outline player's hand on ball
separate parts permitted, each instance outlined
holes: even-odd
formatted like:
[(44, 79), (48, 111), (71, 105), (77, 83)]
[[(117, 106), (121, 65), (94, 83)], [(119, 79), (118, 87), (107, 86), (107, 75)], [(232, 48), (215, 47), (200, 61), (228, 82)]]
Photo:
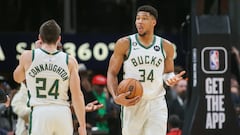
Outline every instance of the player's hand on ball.
[(132, 106), (136, 104), (140, 101), (141, 97), (139, 96), (133, 97), (135, 98), (127, 99), (127, 97), (130, 93), (129, 90), (128, 92), (122, 93), (117, 96), (116, 94), (116, 97), (114, 99), (115, 103), (123, 106)]
[(170, 86), (172, 86), (179, 82), (179, 81), (183, 79), (182, 76), (187, 72), (185, 71), (181, 71), (180, 73), (176, 75), (172, 78), (167, 80), (166, 83)]

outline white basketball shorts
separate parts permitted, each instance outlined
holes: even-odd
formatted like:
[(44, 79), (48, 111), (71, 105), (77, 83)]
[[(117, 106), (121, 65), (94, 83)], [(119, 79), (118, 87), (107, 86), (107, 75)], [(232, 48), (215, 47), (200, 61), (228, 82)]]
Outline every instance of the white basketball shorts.
[(145, 99), (141, 99), (141, 101), (140, 102), (133, 106), (127, 107), (123, 107), (122, 114), (122, 135), (166, 135), (167, 129), (167, 123), (168, 111), (166, 101), (164, 96), (162, 96), (149, 100)]
[(29, 128), (30, 135), (72, 135), (73, 133), (73, 129), (72, 116), (70, 108), (68, 106), (56, 105), (45, 105), (43, 106), (39, 106), (33, 107), (33, 109), (30, 115), (30, 130)]

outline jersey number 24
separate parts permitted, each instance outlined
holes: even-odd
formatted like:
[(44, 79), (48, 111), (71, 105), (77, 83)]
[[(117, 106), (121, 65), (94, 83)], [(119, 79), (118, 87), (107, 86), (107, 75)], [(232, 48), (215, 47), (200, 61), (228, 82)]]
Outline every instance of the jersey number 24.
[[(37, 97), (40, 98), (46, 98), (48, 94), (48, 96), (54, 96), (55, 99), (57, 99), (59, 94), (58, 91), (59, 81), (60, 80), (56, 79), (48, 90), (46, 89), (46, 85), (47, 79), (45, 78), (36, 78), (36, 82), (37, 84), (41, 84), (41, 86), (36, 86), (37, 93)], [(46, 90), (48, 91), (47, 95), (40, 92), (42, 91), (46, 91)]]

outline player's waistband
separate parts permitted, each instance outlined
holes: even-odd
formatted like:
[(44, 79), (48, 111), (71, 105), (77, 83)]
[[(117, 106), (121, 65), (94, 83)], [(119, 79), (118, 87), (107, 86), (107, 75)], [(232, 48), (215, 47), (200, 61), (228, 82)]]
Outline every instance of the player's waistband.
[(165, 98), (166, 91), (164, 90), (166, 89), (162, 89), (162, 90), (151, 93), (145, 94), (144, 93), (142, 99), (147, 100), (152, 100), (158, 98), (164, 97)]
[(165, 99), (165, 94), (161, 93), (163, 94), (160, 94), (156, 96), (143, 96), (142, 99), (145, 100), (150, 100), (161, 99)]

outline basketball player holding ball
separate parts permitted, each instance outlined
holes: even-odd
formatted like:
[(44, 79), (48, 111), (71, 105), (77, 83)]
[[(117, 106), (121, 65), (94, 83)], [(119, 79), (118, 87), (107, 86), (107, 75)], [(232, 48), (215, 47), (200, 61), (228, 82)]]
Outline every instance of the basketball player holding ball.
[[(163, 81), (170, 86), (175, 84), (182, 79), (182, 75), (185, 74), (185, 70), (176, 75), (174, 73), (174, 63), (173, 59), (174, 53), (174, 49), (172, 43), (167, 40), (156, 35), (154, 35), (154, 28), (157, 22), (158, 17), (158, 13), (156, 9), (149, 5), (145, 5), (138, 8), (135, 23), (138, 33), (125, 37), (119, 39), (116, 43), (114, 51), (109, 62), (108, 72), (107, 74), (108, 88), (114, 99), (115, 103), (123, 106), (122, 113), (122, 135), (166, 135), (167, 127), (167, 119), (168, 115), (166, 102), (164, 96), (166, 92), (163, 86)], [(118, 86), (118, 81), (117, 77), (121, 68), (123, 63), (124, 79), (133, 78), (141, 82), (143, 89), (143, 95), (132, 98), (126, 98), (131, 92), (127, 92), (117, 95), (116, 93)]]

